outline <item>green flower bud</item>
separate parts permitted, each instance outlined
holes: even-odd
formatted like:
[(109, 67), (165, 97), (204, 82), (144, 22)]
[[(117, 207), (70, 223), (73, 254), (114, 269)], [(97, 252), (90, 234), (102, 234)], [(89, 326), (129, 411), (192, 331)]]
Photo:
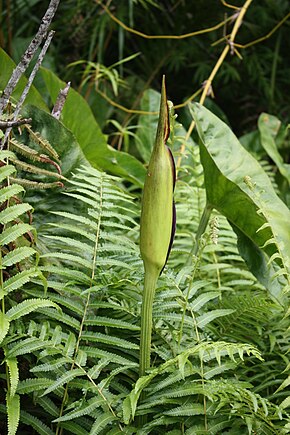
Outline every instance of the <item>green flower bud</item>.
[(175, 167), (173, 158), (170, 149), (165, 145), (170, 132), (168, 107), (166, 96), (165, 79), (163, 76), (159, 119), (155, 144), (151, 156), (144, 186), (140, 228), (140, 249), (142, 258), (144, 263), (145, 273), (151, 271), (160, 274), (165, 266), (171, 247), (174, 235), (175, 227), (175, 209), (173, 201), (173, 193), (175, 182)]

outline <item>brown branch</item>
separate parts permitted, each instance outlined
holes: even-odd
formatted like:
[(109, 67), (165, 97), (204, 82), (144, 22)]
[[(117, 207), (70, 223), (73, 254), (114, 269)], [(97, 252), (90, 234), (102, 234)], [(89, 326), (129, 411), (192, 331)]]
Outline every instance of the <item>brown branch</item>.
[(59, 119), (65, 103), (68, 93), (70, 88), (71, 82), (68, 82), (65, 88), (60, 90), (53, 108), (51, 113), (54, 118)]
[[(43, 46), (36, 63), (34, 66), (32, 71), (29, 77), (26, 85), (21, 95), (14, 111), (12, 121), (16, 120), (19, 114), (23, 104), (29, 91), (36, 74), (43, 60), (51, 41), (54, 34), (54, 31), (50, 31), (45, 42), (44, 46)], [(11, 127), (7, 127), (4, 137), (2, 139), (0, 149), (4, 149), (3, 148), (9, 135), (11, 131)]]
[[(211, 73), (208, 79), (204, 82), (204, 86), (202, 94), (200, 98), (200, 104), (204, 104), (205, 99), (212, 91), (212, 83), (218, 71), (231, 48), (234, 45), (234, 41), (241, 23), (242, 25), (243, 18), (253, 0), (246, 0), (243, 6), (240, 10), (233, 28), (227, 43), (222, 52)], [(195, 125), (194, 121), (192, 121), (186, 135), (184, 143), (181, 145), (179, 158), (178, 158), (176, 167), (178, 168), (181, 163), (182, 155), (185, 149), (185, 144), (189, 139), (193, 130)]]
[(13, 120), (0, 120), (0, 129), (4, 129), (16, 127), (26, 124), (31, 124), (32, 120), (31, 118), (21, 118), (23, 119)]
[(128, 26), (112, 14), (110, 10), (99, 0), (95, 0), (97, 4), (99, 4), (110, 17), (116, 23), (125, 30), (129, 32), (139, 36), (146, 39), (175, 39), (177, 40), (184, 39), (211, 32), (220, 28), (224, 26), (227, 22), (231, 21), (232, 17), (228, 17), (228, 18), (219, 23), (214, 26), (188, 33), (179, 35), (149, 35), (132, 28)]
[(45, 14), (42, 19), (41, 23), (37, 32), (35, 36), (30, 43), (28, 47), (22, 57), (19, 63), (14, 70), (6, 86), (0, 99), (0, 116), (2, 115), (5, 108), (18, 82), (23, 74), (26, 70), (30, 63), (36, 51), (45, 37), (46, 37), (47, 32), (58, 6), (60, 0), (51, 0), (47, 10)]
[(275, 27), (265, 35), (253, 41), (247, 43), (243, 45), (243, 44), (234, 43), (235, 46), (236, 47), (244, 49), (263, 41), (271, 37), (278, 29), (282, 24), (290, 18), (290, 12), (280, 21), (279, 21)]

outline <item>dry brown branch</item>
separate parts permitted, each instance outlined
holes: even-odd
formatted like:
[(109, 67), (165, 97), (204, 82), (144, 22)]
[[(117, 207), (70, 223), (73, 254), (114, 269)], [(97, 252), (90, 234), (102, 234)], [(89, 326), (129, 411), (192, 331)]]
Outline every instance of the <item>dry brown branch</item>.
[(70, 88), (71, 82), (68, 82), (64, 89), (61, 89), (59, 93), (54, 106), (51, 113), (54, 118), (59, 119), (65, 103), (68, 93)]
[(31, 124), (32, 120), (31, 118), (21, 118), (23, 119), (13, 120), (0, 120), (0, 129), (4, 129), (16, 127), (26, 124)]
[(0, 116), (2, 115), (5, 108), (19, 80), (29, 65), (36, 51), (46, 36), (49, 27), (59, 4), (60, 0), (51, 0), (47, 10), (43, 17), (40, 25), (38, 31), (30, 43), (28, 47), (22, 57), (19, 63), (14, 70), (6, 86), (0, 99)]

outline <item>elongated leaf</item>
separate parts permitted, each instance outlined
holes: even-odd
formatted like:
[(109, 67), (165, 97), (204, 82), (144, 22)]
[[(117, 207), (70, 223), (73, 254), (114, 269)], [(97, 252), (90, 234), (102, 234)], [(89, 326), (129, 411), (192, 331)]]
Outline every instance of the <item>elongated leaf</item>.
[(85, 404), (66, 414), (54, 420), (54, 422), (61, 422), (70, 420), (81, 417), (81, 416), (90, 414), (93, 411), (97, 408), (104, 404), (104, 400), (100, 397), (93, 397), (92, 399), (88, 400)]
[(290, 185), (290, 165), (283, 162), (282, 156), (280, 154), (278, 150), (275, 142), (275, 138), (277, 134), (280, 127), (281, 123), (275, 116), (267, 114), (268, 113), (262, 113), (259, 117), (258, 123), (258, 127), (260, 134), (261, 139), (261, 143), (263, 147), (269, 156), (274, 162), (277, 166), (280, 172)]
[[(276, 252), (280, 252), (285, 266), (290, 270), (290, 211), (275, 193), (270, 180), (256, 160), (242, 147), (230, 128), (208, 110), (196, 103), (193, 107), (193, 114), (200, 140), (201, 161), (204, 168), (205, 182), (208, 202), (223, 214), (259, 247), (263, 247), (266, 241), (274, 237), (278, 246), (268, 245), (263, 248), (269, 256)], [(268, 227), (258, 231), (265, 223)]]
[(27, 258), (35, 254), (37, 254), (36, 253), (35, 249), (28, 247), (20, 247), (13, 250), (11, 251), (3, 257), (2, 264), (3, 267), (6, 267), (11, 266), (18, 263)]
[(31, 225), (22, 223), (18, 223), (20, 224), (17, 224), (12, 227), (5, 229), (0, 236), (0, 245), (5, 245), (10, 243), (16, 240), (16, 239), (29, 231), (30, 231), (34, 228)]
[(54, 432), (45, 424), (38, 418), (25, 411), (21, 411), (20, 418), (22, 422), (26, 425), (31, 427), (40, 435), (55, 435), (55, 432)]
[[(62, 120), (65, 126), (73, 132), (90, 164), (95, 167), (100, 168), (110, 173), (118, 175), (130, 180), (137, 185), (142, 186), (145, 178), (145, 169), (141, 163), (134, 157), (126, 153), (117, 151), (111, 148), (107, 144), (106, 138), (102, 133), (99, 127), (88, 104), (81, 95), (71, 88), (62, 112)], [(60, 89), (64, 88), (65, 83), (56, 77), (54, 73), (44, 68), (41, 68), (41, 73), (53, 102), (55, 102)]]
[(27, 203), (23, 203), (21, 204), (17, 204), (9, 207), (0, 212), (0, 221), (2, 224), (6, 224), (11, 221), (14, 220), (21, 215), (32, 209), (32, 206)]
[(24, 191), (24, 188), (21, 186), (17, 184), (13, 184), (2, 188), (0, 190), (0, 202), (3, 202), (12, 197)]
[(94, 423), (89, 434), (90, 435), (97, 435), (109, 424), (114, 420), (117, 418), (113, 416), (112, 413), (106, 412), (108, 413), (104, 413), (97, 418)]
[(46, 389), (42, 395), (43, 396), (51, 392), (69, 382), (73, 379), (78, 376), (84, 376), (84, 371), (80, 369), (75, 369), (69, 371), (57, 379), (57, 381), (55, 382)]
[(16, 358), (9, 358), (11, 359), (6, 359), (6, 363), (9, 371), (10, 389), (10, 395), (12, 398), (15, 394), (18, 386), (19, 379), (19, 376), (18, 363)]
[(21, 340), (14, 344), (12, 348), (7, 351), (7, 358), (10, 358), (29, 353), (36, 351), (43, 348), (50, 347), (51, 347), (51, 343), (47, 340), (43, 341), (40, 339), (36, 337), (29, 337), (29, 338), (22, 340)]
[(6, 401), (7, 408), (8, 424), (8, 435), (15, 435), (17, 431), (19, 423), (20, 415), (20, 399), (19, 395), (15, 394), (16, 395), (11, 396), (7, 394)]
[(28, 314), (33, 311), (40, 309), (38, 308), (49, 307), (53, 307), (58, 308), (58, 307), (55, 303), (48, 300), (42, 299), (28, 299), (24, 301), (11, 308), (11, 309), (7, 311), (6, 315), (10, 321), (17, 319), (23, 316)]
[[(1, 182), (11, 175), (16, 171), (16, 168), (14, 166), (10, 165), (5, 165), (0, 168), (0, 182)], [(1, 158), (1, 153), (0, 156)]]
[(44, 378), (30, 378), (19, 382), (18, 384), (17, 391), (18, 394), (27, 394), (36, 391), (43, 390), (54, 383), (52, 379)]
[(3, 291), (3, 293), (4, 294), (0, 295), (0, 300), (6, 294), (7, 294), (12, 291), (16, 290), (20, 288), (26, 283), (30, 281), (30, 278), (34, 277), (39, 275), (39, 271), (34, 268), (30, 268), (32, 269), (25, 270), (13, 276), (4, 282)]
[(8, 332), (10, 325), (9, 319), (8, 318), (6, 314), (1, 311), (0, 312), (0, 342), (1, 344), (3, 340)]

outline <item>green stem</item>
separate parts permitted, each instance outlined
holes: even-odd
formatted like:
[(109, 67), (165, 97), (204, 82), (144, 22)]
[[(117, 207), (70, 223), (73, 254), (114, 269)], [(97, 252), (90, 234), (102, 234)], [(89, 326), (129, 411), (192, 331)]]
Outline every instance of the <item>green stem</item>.
[(151, 344), (152, 324), (152, 313), (153, 303), (156, 285), (159, 275), (158, 271), (152, 270), (145, 270), (144, 287), (143, 297), (142, 301), (141, 318), (141, 326), (140, 349), (139, 372), (140, 377), (145, 375), (147, 370), (150, 368)]
[(196, 235), (195, 243), (191, 251), (190, 256), (188, 261), (190, 261), (192, 257), (192, 255), (196, 256), (199, 250), (200, 240), (207, 227), (211, 214), (213, 207), (207, 202), (200, 220)]

